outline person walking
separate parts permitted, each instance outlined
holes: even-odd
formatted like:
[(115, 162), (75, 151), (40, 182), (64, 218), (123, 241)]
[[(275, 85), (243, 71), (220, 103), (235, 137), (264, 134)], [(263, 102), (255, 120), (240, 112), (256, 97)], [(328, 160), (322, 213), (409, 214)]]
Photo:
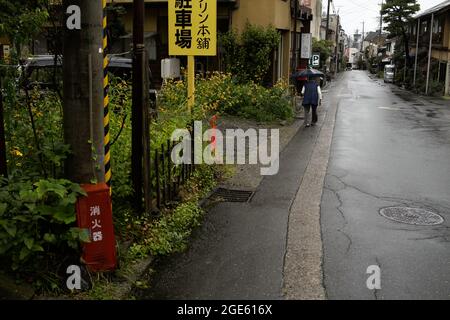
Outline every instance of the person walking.
[[(315, 126), (318, 120), (317, 109), (318, 105), (321, 105), (322, 99), (322, 94), (321, 89), (317, 82), (310, 77), (309, 77), (302, 90), (301, 94), (303, 97), (303, 105), (305, 112), (305, 127)], [(309, 115), (312, 108), (312, 117), (310, 122)]]

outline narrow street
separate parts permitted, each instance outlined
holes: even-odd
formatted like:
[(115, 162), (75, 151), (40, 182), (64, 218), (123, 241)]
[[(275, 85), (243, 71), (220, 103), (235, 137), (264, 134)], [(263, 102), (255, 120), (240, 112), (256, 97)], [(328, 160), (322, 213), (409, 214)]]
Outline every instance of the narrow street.
[[(197, 230), (188, 252), (160, 261), (151, 280), (151, 288), (143, 293), (143, 299), (282, 299), (294, 297), (341, 299), (448, 299), (450, 295), (450, 227), (449, 223), (450, 201), (450, 164), (450, 109), (445, 101), (417, 97), (378, 79), (372, 79), (364, 71), (352, 71), (345, 73), (325, 91), (324, 105), (320, 110), (320, 126), (301, 129), (282, 153), (279, 175), (263, 179), (251, 202), (246, 204), (221, 203), (211, 209), (202, 228)], [(443, 216), (443, 224), (427, 226), (412, 225), (390, 220), (380, 215), (380, 209), (388, 207), (405, 207), (425, 209)], [(369, 290), (365, 282), (371, 274), (366, 274), (367, 267), (375, 265), (381, 268), (381, 290)], [(320, 227), (315, 228), (313, 219), (320, 218)]]
[(450, 300), (450, 0), (136, 0), (106, 1), (0, 0), (0, 302), (13, 300), (36, 301), (138, 301), (136, 305), (115, 304), (121, 311), (136, 310), (137, 304), (169, 319), (257, 317), (291, 319), (287, 314), (305, 312), (305, 301), (368, 300)]
[[(331, 299), (448, 299), (450, 295), (450, 189), (450, 111), (449, 104), (437, 105), (403, 91), (392, 85), (385, 85), (379, 80), (370, 80), (365, 73), (354, 71), (346, 74), (343, 87), (339, 94), (339, 104), (330, 159), (321, 207), (321, 215), (324, 252), (324, 273), (327, 296)], [(426, 209), (444, 216), (445, 223), (435, 226), (415, 226), (388, 220), (378, 213), (381, 208), (398, 206)], [(367, 290), (365, 283), (367, 278), (366, 269), (371, 265), (378, 265), (381, 269), (381, 289), (378, 293)]]

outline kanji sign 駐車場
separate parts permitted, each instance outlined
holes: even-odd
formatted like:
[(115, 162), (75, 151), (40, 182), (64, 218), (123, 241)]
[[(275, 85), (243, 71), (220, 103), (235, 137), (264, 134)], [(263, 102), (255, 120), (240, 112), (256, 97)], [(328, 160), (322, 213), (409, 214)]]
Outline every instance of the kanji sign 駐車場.
[(168, 0), (169, 9), (168, 13), (169, 17), (169, 55), (176, 56), (176, 55), (193, 56), (215, 56), (217, 49), (217, 0)]

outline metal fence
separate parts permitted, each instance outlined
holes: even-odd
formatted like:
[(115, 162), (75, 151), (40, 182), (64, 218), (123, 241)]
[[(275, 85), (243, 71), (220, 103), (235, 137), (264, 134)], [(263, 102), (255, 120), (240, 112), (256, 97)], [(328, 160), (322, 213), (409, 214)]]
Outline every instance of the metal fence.
[[(173, 163), (171, 155), (174, 148), (178, 143), (167, 139), (167, 142), (154, 151), (153, 160), (152, 180), (155, 184), (153, 187), (156, 201), (156, 205), (158, 209), (169, 206), (175, 202), (180, 200), (179, 195), (181, 186), (185, 184), (192, 176), (195, 170), (195, 164), (186, 164), (176, 165)], [(194, 160), (194, 140), (191, 139), (192, 143), (191, 148), (191, 159)], [(192, 129), (189, 130), (192, 135)]]

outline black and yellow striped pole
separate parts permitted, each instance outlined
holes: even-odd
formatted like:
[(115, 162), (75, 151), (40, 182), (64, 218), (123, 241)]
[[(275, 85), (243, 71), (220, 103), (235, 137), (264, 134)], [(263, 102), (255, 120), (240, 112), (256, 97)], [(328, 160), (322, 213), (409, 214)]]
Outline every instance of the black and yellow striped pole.
[(109, 63), (107, 53), (108, 40), (107, 31), (107, 9), (106, 11), (107, 0), (102, 0), (103, 10), (103, 68), (104, 76), (103, 80), (104, 100), (103, 99), (104, 107), (104, 141), (105, 155), (104, 159), (105, 173), (105, 182), (111, 189), (111, 181), (112, 177), (111, 164), (110, 137), (110, 127), (109, 104), (109, 89), (108, 66)]

